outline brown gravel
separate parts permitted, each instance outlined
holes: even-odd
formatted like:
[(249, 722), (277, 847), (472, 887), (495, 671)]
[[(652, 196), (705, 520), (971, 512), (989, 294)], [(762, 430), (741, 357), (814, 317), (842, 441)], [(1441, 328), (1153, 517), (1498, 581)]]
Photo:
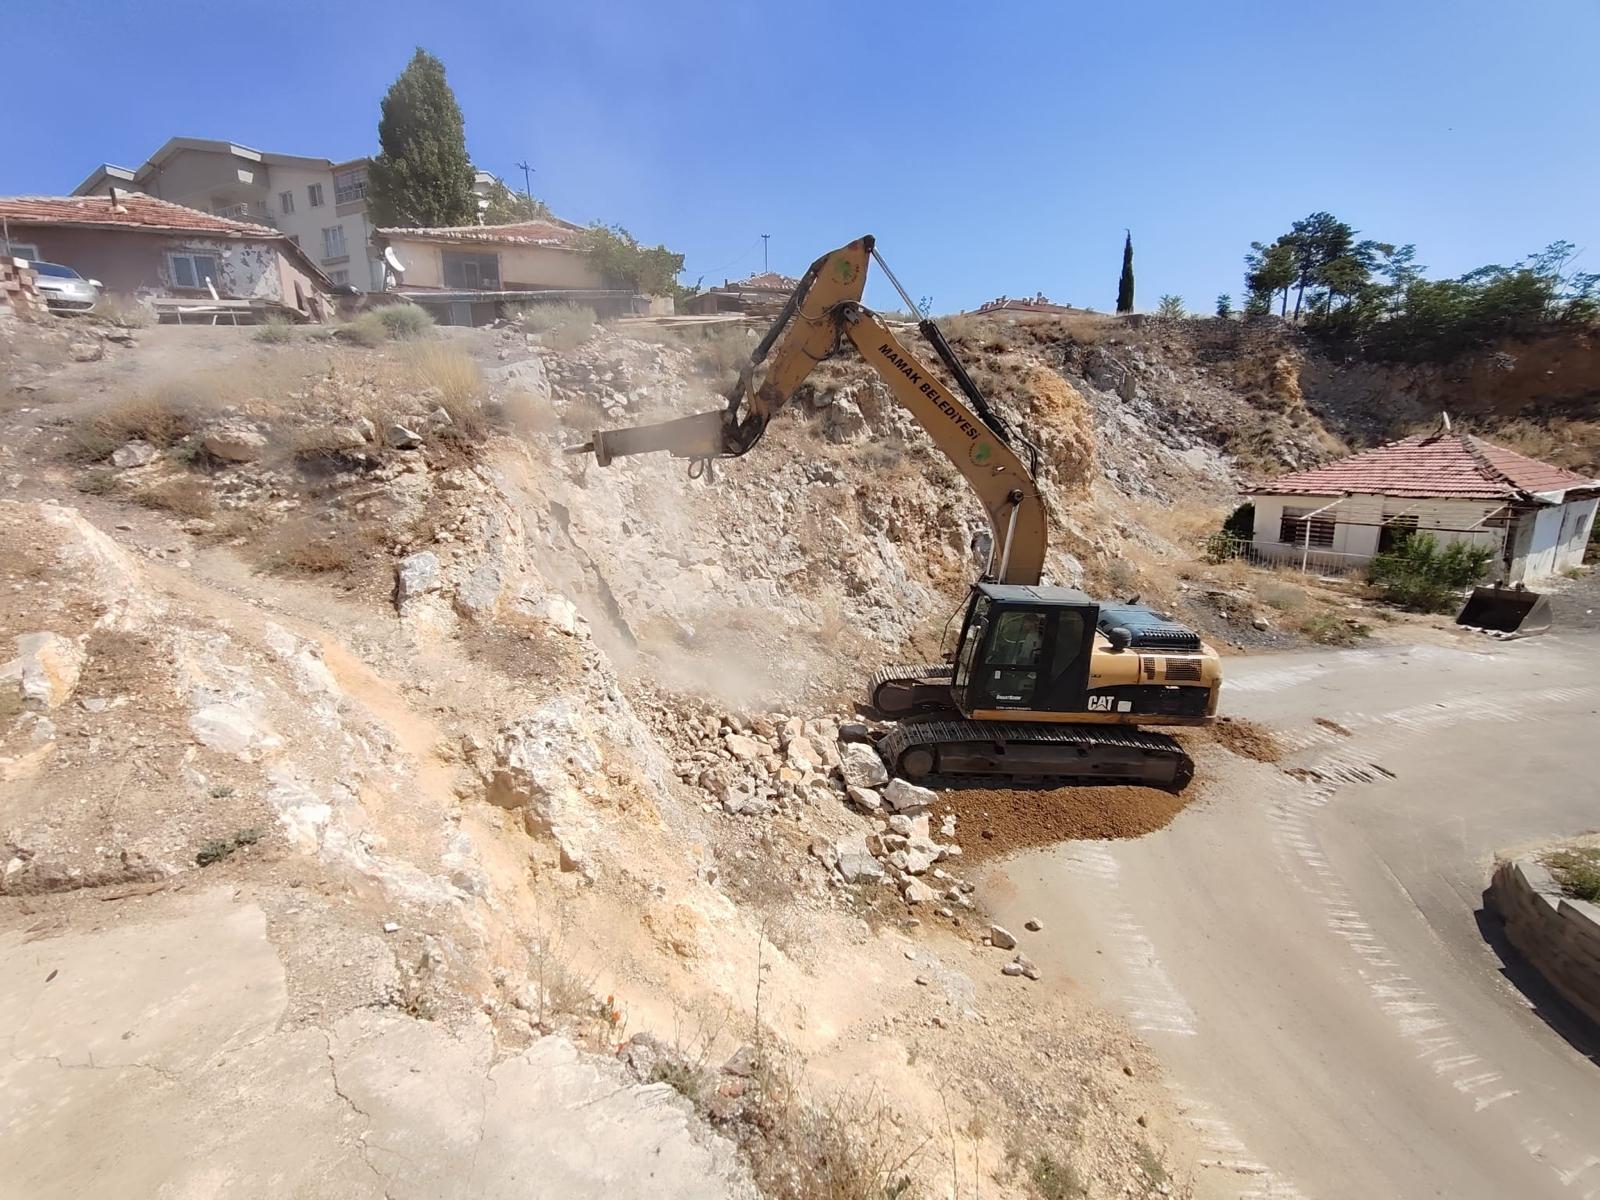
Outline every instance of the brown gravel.
[(1274, 737), (1265, 727), (1244, 718), (1219, 717), (1214, 724), (1204, 729), (1213, 741), (1237, 755), (1265, 763), (1275, 763), (1279, 761), (1281, 753)]
[(1150, 833), (1167, 826), (1197, 793), (1193, 786), (1179, 797), (1157, 789), (1128, 786), (1122, 787), (994, 788), (957, 788), (941, 791), (939, 801), (933, 808), (935, 830), (946, 812), (957, 815), (956, 840), (963, 850), (962, 864), (989, 860), (1019, 849), (1049, 845), (1068, 840), (1133, 838)]

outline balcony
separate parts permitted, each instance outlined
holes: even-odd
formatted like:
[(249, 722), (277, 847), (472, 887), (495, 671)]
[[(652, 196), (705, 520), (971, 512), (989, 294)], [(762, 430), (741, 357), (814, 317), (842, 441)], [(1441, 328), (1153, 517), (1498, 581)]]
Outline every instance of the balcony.
[(360, 180), (336, 186), (336, 205), (343, 205), (366, 200), (368, 192), (368, 182), (365, 178)]
[(214, 216), (277, 228), (279, 223), (263, 202), (240, 202), (227, 205), (213, 206), (210, 211)]

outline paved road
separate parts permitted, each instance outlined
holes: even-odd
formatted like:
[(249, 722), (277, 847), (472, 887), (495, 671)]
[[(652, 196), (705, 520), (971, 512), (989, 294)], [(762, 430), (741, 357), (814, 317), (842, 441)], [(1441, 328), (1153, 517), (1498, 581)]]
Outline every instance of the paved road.
[[(1600, 1197), (1600, 1066), (1548, 1022), (1563, 1016), (1515, 988), (1477, 920), (1494, 850), (1600, 826), (1600, 791), (1592, 758), (1600, 741), (1600, 637), (1583, 631), (1520, 642), (1263, 657), (1232, 663), (1224, 709), (1271, 724), (1294, 750), (1284, 764), (1316, 771), (1303, 779), (1259, 764), (1215, 762), (1210, 796), (1161, 833), (1136, 842), (1074, 844), (1012, 860), (986, 881), (987, 899), (1013, 930), (1037, 915), (1046, 928), (1024, 945), (1055, 979), (1067, 975), (1121, 1009), (1161, 1054), (1197, 1130), (1194, 1153), (1202, 1195), (1353, 1197)], [(1321, 716), (1349, 728), (1350, 737), (1315, 722)]]

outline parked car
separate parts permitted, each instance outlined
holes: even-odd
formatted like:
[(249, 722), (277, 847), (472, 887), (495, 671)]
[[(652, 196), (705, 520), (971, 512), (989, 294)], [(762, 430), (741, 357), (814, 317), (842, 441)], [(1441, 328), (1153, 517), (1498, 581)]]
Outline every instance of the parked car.
[(65, 265), (36, 261), (28, 264), (37, 274), (37, 288), (51, 310), (63, 312), (85, 312), (96, 308), (102, 293), (102, 285), (98, 280), (84, 279), (77, 271)]

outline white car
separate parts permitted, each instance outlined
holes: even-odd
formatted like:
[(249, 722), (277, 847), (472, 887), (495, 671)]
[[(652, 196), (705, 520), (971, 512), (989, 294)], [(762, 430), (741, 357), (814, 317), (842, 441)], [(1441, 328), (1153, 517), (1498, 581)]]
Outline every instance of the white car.
[(50, 310), (61, 312), (85, 312), (93, 310), (99, 302), (102, 292), (102, 285), (98, 280), (84, 279), (75, 269), (59, 264), (35, 261), (28, 264), (37, 274), (37, 287)]

